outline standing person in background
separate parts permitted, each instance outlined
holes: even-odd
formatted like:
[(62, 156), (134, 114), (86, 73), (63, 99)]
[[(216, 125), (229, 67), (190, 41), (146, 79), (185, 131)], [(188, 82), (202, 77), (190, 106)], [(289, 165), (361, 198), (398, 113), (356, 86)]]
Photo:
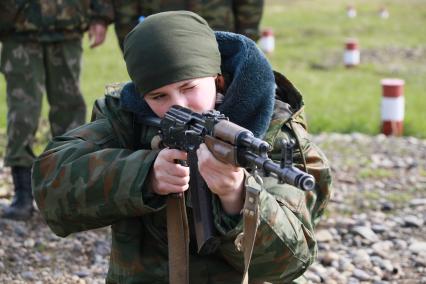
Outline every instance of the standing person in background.
[(107, 26), (113, 19), (113, 10), (109, 0), (32, 0), (7, 0), (0, 3), (0, 38), (2, 42), (1, 69), (5, 76), (7, 84), (7, 104), (8, 108), (7, 121), (7, 145), (5, 159), (5, 166), (11, 167), (15, 195), (11, 205), (4, 210), (3, 217), (13, 219), (28, 219), (33, 213), (33, 199), (31, 187), (31, 168), (35, 155), (32, 149), (35, 134), (37, 129), (42, 106), (42, 97), (45, 90), (50, 105), (49, 118), (51, 134), (57, 136), (84, 123), (86, 115), (86, 106), (80, 90), (79, 82), (82, 53), (82, 39), (84, 32), (88, 29), (91, 48), (95, 47), (103, 43), (106, 34)]
[(231, 0), (214, 0), (210, 1), (190, 0), (170, 0), (166, 1), (156, 0), (112, 0), (115, 16), (115, 30), (121, 50), (123, 50), (123, 44), (125, 36), (136, 26), (141, 16), (146, 16), (164, 11), (181, 10), (187, 10), (195, 12), (204, 18), (213, 30), (224, 31), (228, 31), (242, 34), (256, 41), (259, 37), (259, 26), (262, 15), (264, 2), (263, 0), (245, 0), (241, 1)]

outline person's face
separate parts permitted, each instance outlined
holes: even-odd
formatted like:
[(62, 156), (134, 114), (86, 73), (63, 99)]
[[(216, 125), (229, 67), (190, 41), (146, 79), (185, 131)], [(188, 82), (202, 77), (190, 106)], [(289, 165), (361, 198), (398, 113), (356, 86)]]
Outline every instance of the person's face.
[(216, 92), (215, 77), (205, 77), (201, 78), (191, 79), (169, 84), (154, 90), (144, 95), (144, 99), (156, 115), (163, 119), (166, 112), (174, 105), (182, 106), (190, 109), (195, 112), (200, 113), (214, 109), (216, 98)]

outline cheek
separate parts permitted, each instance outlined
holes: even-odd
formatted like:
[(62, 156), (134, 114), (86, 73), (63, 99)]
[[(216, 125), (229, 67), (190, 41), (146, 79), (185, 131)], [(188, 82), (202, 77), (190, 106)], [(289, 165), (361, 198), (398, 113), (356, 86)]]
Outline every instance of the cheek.
[(213, 109), (215, 105), (216, 101), (216, 90), (213, 85), (213, 87), (207, 88), (203, 92), (199, 92), (197, 95), (198, 108), (202, 111), (207, 111)]
[(156, 102), (152, 102), (146, 101), (148, 105), (151, 109), (157, 116), (161, 118), (164, 117), (165, 114), (169, 108), (169, 106), (168, 105), (163, 103), (163, 104)]
[(206, 105), (208, 108), (208, 110), (214, 109), (216, 102), (216, 93), (215, 91), (211, 93), (208, 97), (206, 101), (207, 105)]
[(210, 93), (198, 93), (196, 97), (194, 97), (193, 103), (191, 108), (192, 108), (198, 112), (204, 112), (213, 109), (215, 105), (216, 95), (217, 94), (213, 93), (209, 92)]

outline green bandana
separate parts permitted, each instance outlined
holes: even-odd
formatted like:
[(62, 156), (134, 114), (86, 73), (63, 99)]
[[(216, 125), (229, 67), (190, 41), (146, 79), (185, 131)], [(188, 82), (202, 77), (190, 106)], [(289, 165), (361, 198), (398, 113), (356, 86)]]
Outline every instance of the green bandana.
[(166, 85), (184, 80), (211, 76), (215, 76), (220, 73), (220, 66), (221, 60), (217, 42), (214, 33), (205, 20), (196, 14), (188, 11), (173, 11), (155, 14), (148, 17), (128, 34), (124, 42), (124, 57), (129, 75), (141, 94), (143, 94)]

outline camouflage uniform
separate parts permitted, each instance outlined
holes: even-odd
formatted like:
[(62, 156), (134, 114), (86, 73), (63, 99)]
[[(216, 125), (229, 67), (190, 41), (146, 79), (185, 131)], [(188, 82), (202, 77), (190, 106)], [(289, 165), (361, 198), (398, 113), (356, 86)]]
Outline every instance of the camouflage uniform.
[(173, 0), (169, 1), (153, 0), (112, 0), (115, 14), (115, 29), (121, 50), (123, 47), (123, 41), (128, 32), (130, 32), (137, 23), (140, 16), (148, 16), (152, 14), (165, 11), (180, 10), (189, 10), (197, 13), (205, 19), (213, 30), (228, 31), (239, 33), (249, 37), (254, 40), (257, 40), (259, 36), (259, 24), (261, 19), (263, 8), (263, 0), (245, 0), (241, 1), (233, 0), (215, 0), (211, 1), (191, 0)]
[(101, 21), (106, 24), (112, 21), (113, 17), (112, 7), (106, 0), (81, 0), (77, 1), (65, 0), (40, 0), (36, 1), (22, 0), (5, 0), (0, 3), (0, 39), (3, 44), (1, 59), (1, 70), (4, 74), (7, 82), (7, 102), (8, 106), (7, 127), (8, 140), (5, 161), (5, 165), (10, 166), (31, 167), (34, 158), (34, 154), (31, 148), (37, 128), (42, 106), (42, 95), (46, 91), (50, 107), (49, 118), (52, 136), (56, 136), (85, 122), (86, 110), (85, 104), (79, 88), (79, 80), (82, 49), (81, 41), (84, 32), (88, 27), (90, 22)]
[[(35, 163), (33, 169), (33, 182), (35, 197), (40, 210), (51, 229), (59, 236), (66, 236), (70, 233), (112, 225), (112, 248), (107, 283), (168, 283), (168, 256), (164, 197), (147, 193), (150, 181), (147, 177), (158, 151), (149, 149), (150, 141), (158, 130), (136, 123), (135, 114), (123, 110), (120, 103), (120, 85), (95, 102), (91, 122), (54, 139)], [(325, 157), (307, 134), (301, 99), (294, 87), (284, 78), (277, 83), (288, 93), (276, 99), (274, 115), (265, 139), (275, 148), (270, 157), (275, 160), (280, 158), (279, 141), (283, 138), (295, 138), (300, 143), (294, 157), (297, 166), (306, 168), (317, 180), (315, 191), (304, 192), (290, 185), (279, 184), (272, 177), (264, 177), (265, 188), (260, 195), (260, 220), (250, 270), (250, 280), (269, 281), (275, 283), (286, 283), (300, 276), (313, 261), (318, 251), (313, 230), (324, 210), (330, 196), (330, 170)], [(240, 283), (243, 269), (243, 255), (235, 249), (234, 240), (242, 230), (241, 216), (228, 216), (221, 207), (216, 196), (213, 204), (215, 225), (220, 235), (221, 244), (219, 250), (213, 255), (201, 256), (196, 253), (194, 247), (190, 248), (190, 283)], [(290, 105), (282, 100), (289, 97), (297, 103)], [(186, 209), (191, 221), (191, 208)], [(292, 106), (296, 111), (290, 111)]]

